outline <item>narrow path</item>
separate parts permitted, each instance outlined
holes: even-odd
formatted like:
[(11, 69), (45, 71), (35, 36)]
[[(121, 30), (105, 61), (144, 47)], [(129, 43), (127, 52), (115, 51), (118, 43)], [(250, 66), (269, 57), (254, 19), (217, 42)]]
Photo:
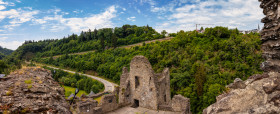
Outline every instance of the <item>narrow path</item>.
[[(119, 48), (129, 48), (137, 46), (142, 46), (143, 43), (147, 43), (146, 44), (158, 41), (162, 42), (160, 41), (167, 41), (172, 39), (173, 38), (175, 37), (166, 37), (168, 38), (157, 39), (149, 41), (146, 41), (134, 44), (124, 46), (116, 47)], [(94, 51), (86, 51), (84, 52), (71, 53), (68, 55), (81, 55), (92, 52), (96, 52)], [(56, 55), (52, 57), (55, 59), (58, 58), (63, 55)], [(49, 57), (45, 57), (43, 58), (47, 58)]]
[[(99, 81), (104, 84), (105, 90), (104, 88), (104, 92), (113, 92), (115, 90), (115, 86), (119, 86), (117, 84), (110, 82), (104, 79), (100, 78), (96, 76), (86, 74), (78, 73), (80, 75), (84, 75), (91, 78), (96, 80)], [(44, 63), (45, 66), (55, 69), (60, 69), (66, 72), (73, 73), (75, 74), (76, 72), (68, 70), (55, 67), (46, 65)], [(33, 63), (37, 65), (39, 64)]]

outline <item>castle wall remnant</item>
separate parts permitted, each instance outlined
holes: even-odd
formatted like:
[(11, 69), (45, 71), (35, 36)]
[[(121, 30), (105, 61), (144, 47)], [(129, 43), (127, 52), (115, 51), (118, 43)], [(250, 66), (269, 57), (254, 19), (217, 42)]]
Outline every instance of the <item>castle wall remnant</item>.
[(128, 73), (128, 69), (124, 67), (123, 70), (120, 81), (119, 94), (119, 101), (120, 105), (127, 105), (131, 104), (133, 108), (134, 107), (141, 107), (156, 110), (164, 110), (182, 112), (186, 113), (190, 113), (190, 110), (189, 99), (182, 96), (175, 96), (171, 101), (170, 86), (170, 80), (169, 69), (165, 68), (162, 73), (160, 73), (156, 74), (153, 70), (151, 65), (147, 58), (143, 56), (135, 56), (132, 60), (130, 64), (130, 70)]
[(132, 60), (130, 64), (130, 71), (124, 67), (122, 74), (120, 78), (120, 87), (116, 87), (117, 89), (113, 92), (109, 94), (105, 95), (102, 92), (102, 97), (101, 102), (97, 105), (97, 101), (92, 101), (92, 98), (95, 98), (99, 94), (88, 96), (82, 95), (75, 108), (77, 109), (77, 113), (94, 114), (101, 114), (110, 112), (124, 106), (141, 107), (156, 110), (172, 111), (184, 114), (191, 114), (190, 109), (190, 99), (186, 98), (181, 95), (176, 95), (171, 100), (170, 87), (170, 80), (169, 69), (165, 68), (162, 73), (156, 74), (153, 70), (151, 65), (147, 58), (143, 56), (135, 56)]
[(164, 69), (163, 73), (157, 74), (155, 74), (150, 63), (149, 63), (148, 59), (143, 56), (137, 56), (132, 59), (132, 60), (130, 64), (130, 72), (128, 72), (126, 68), (123, 68), (123, 73), (121, 77), (120, 88), (120, 92), (119, 97), (120, 103), (127, 104), (132, 104), (137, 107), (138, 106), (151, 109), (157, 110), (160, 104), (161, 105), (166, 105), (171, 102), (169, 76), (169, 71), (168, 69)]
[(280, 16), (279, 1), (275, 0), (259, 0), (261, 3), (260, 7), (263, 8), (263, 12), (266, 17), (261, 20), (264, 24), (264, 26), (261, 35), (262, 45), (263, 57), (266, 61), (262, 63), (261, 67), (264, 71), (268, 72), (269, 71), (274, 71), (278, 72), (280, 69), (280, 61), (279, 63), (280, 55), (280, 20), (279, 22)]
[(117, 98), (115, 94), (110, 94), (103, 96), (103, 98), (101, 100), (100, 107), (102, 107), (103, 113), (109, 112), (114, 110), (118, 108), (119, 106), (118, 101), (117, 103)]
[(175, 95), (172, 99), (172, 107), (173, 111), (180, 112), (186, 112), (184, 113), (189, 114), (191, 113), (190, 108), (190, 102), (189, 98), (186, 98), (181, 95)]

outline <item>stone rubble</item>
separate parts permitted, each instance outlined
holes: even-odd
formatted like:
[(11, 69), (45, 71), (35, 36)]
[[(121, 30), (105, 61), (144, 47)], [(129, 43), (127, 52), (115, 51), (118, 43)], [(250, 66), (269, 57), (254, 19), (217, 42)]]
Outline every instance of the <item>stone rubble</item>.
[(70, 105), (66, 102), (64, 94), (64, 89), (56, 82), (55, 82), (51, 76), (51, 72), (47, 70), (40, 68), (33, 67), (31, 68), (24, 68), (16, 71), (7, 76), (6, 78), (0, 81), (0, 89), (1, 87), (0, 96), (0, 113), (56, 113), (71, 114), (70, 109)]

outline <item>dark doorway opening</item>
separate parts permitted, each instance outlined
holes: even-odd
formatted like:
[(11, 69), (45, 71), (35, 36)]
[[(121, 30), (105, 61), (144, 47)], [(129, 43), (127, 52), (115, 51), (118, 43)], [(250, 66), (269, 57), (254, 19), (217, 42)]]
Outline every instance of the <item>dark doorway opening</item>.
[(139, 107), (139, 101), (140, 100), (134, 99), (133, 105), (131, 107), (135, 108)]

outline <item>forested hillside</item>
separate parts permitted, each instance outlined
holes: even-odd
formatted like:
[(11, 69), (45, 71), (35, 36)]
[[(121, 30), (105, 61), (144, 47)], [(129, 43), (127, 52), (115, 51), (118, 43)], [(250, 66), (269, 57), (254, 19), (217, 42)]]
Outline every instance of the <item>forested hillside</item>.
[(57, 38), (56, 40), (52, 39), (40, 41), (27, 41), (21, 46), (17, 49), (13, 56), (19, 59), (24, 59), (29, 60), (35, 56), (40, 57), (47, 57), (57, 55), (70, 53), (87, 51), (92, 50), (101, 51), (105, 49), (114, 48), (124, 45), (132, 44), (144, 41), (162, 38), (165, 38), (166, 32), (159, 33), (155, 31), (152, 27), (147, 26), (139, 27), (135, 25), (123, 25), (122, 27), (110, 28), (97, 29), (91, 30), (84, 32), (82, 31), (80, 35), (73, 34), (63, 38), (59, 40)]
[[(215, 102), (217, 95), (226, 90), (225, 86), (232, 82), (236, 78), (246, 79), (253, 74), (261, 73), (259, 66), (262, 61), (260, 47), (261, 42), (258, 34), (250, 34), (244, 35), (239, 33), (237, 29), (232, 30), (228, 30), (228, 28), (220, 27), (214, 28), (207, 28), (203, 34), (195, 32), (188, 32), (180, 31), (175, 38), (170, 41), (159, 42), (148, 44), (144, 44), (140, 48), (139, 46), (128, 49), (121, 49), (121, 48), (98, 51), (82, 55), (70, 55), (66, 54), (56, 59), (51, 58), (42, 58), (38, 56), (32, 60), (43, 63), (57, 66), (63, 68), (69, 68), (84, 72), (91, 71), (97, 72), (101, 76), (119, 82), (121, 72), (123, 66), (129, 67), (130, 60), (136, 55), (143, 55), (148, 58), (156, 72), (161, 72), (166, 67), (170, 68), (171, 78), (171, 87), (172, 95), (181, 94), (191, 99), (191, 107), (193, 113), (201, 113), (204, 108)], [(51, 51), (42, 53), (38, 54), (42, 56), (48, 53), (55, 53)], [(106, 45), (110, 47), (110, 46), (107, 41)], [(130, 38), (134, 39), (135, 35)]]
[(2, 59), (6, 56), (11, 54), (11, 53), (14, 51), (6, 48), (4, 48), (0, 46), (0, 59)]

